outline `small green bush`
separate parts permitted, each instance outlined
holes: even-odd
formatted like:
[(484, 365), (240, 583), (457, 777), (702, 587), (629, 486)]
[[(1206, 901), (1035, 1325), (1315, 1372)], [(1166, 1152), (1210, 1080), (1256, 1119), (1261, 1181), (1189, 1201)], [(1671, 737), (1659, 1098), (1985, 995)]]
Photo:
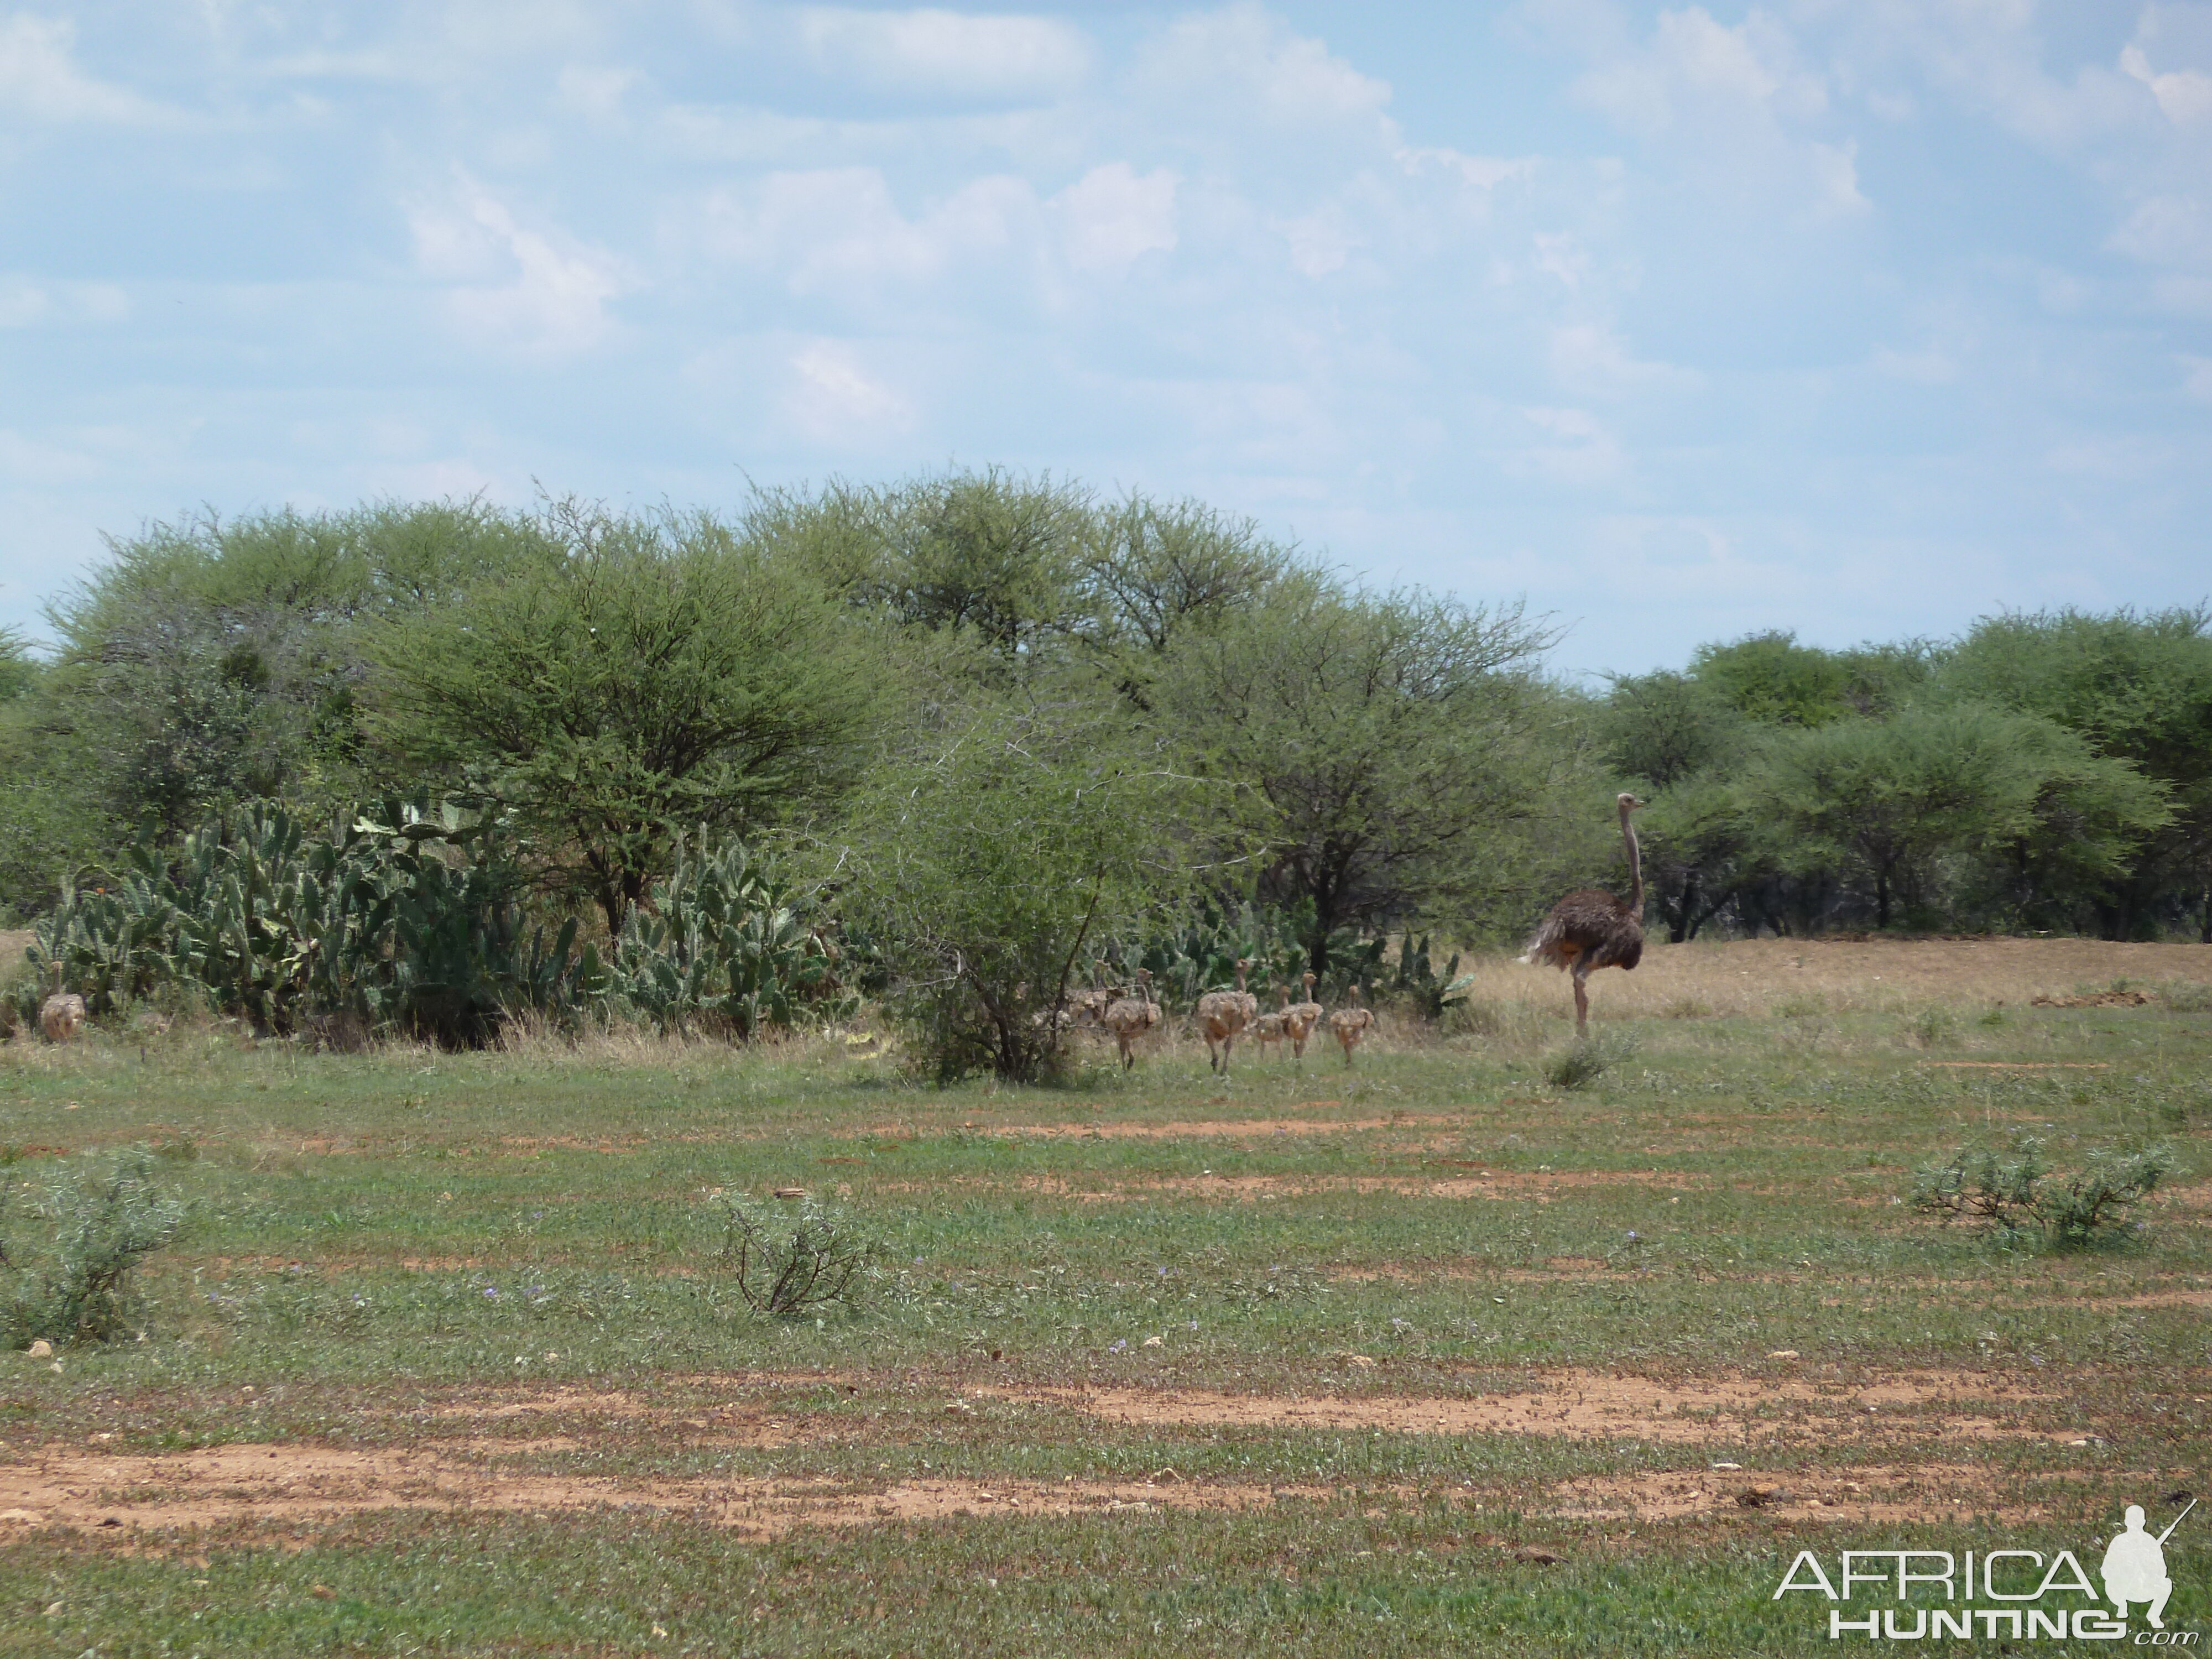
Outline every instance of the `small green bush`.
[(1909, 1029), (1912, 1041), (1922, 1048), (1931, 1048), (1944, 1045), (1950, 1041), (1954, 1030), (1954, 1020), (1948, 1010), (1931, 1006), (1921, 1012), (1911, 1022)]
[(2197, 1013), (2212, 1012), (2212, 985), (2187, 981), (2170, 981), (2159, 988), (2160, 999), (2169, 1012), (2179, 1013)]
[(864, 1269), (883, 1252), (852, 1217), (824, 1209), (811, 1199), (804, 1200), (795, 1218), (750, 1207), (740, 1196), (728, 1195), (722, 1200), (724, 1241), (720, 1255), (741, 1297), (755, 1313), (791, 1318), (832, 1304), (856, 1307), (858, 1282)]
[(141, 1260), (173, 1241), (184, 1220), (182, 1202), (155, 1184), (155, 1156), (143, 1148), (132, 1148), (106, 1159), (85, 1158), (58, 1171), (29, 1206), (30, 1215), (46, 1223), (49, 1237), (43, 1246), (27, 1245), (0, 1234), (0, 1271), (6, 1273), (5, 1290), (0, 1290), (0, 1344), (20, 1350), (37, 1340), (78, 1343), (106, 1341), (128, 1327), (131, 1304), (129, 1281)]
[(1544, 1079), (1554, 1086), (1574, 1091), (1588, 1087), (1612, 1066), (1631, 1057), (1636, 1050), (1632, 1041), (1614, 1036), (1577, 1039), (1571, 1046), (1547, 1057), (1543, 1065)]
[(2084, 1168), (2070, 1173), (2056, 1170), (2045, 1160), (2039, 1139), (2022, 1135), (2006, 1155), (1987, 1149), (1961, 1149), (1945, 1162), (1923, 1165), (1914, 1176), (1913, 1206), (1948, 1221), (1963, 1219), (1985, 1227), (2009, 1246), (2081, 1247), (2122, 1236), (2129, 1230), (2128, 1214), (2176, 1167), (2172, 1149), (2162, 1144), (2125, 1154), (2103, 1150), (2092, 1153)]

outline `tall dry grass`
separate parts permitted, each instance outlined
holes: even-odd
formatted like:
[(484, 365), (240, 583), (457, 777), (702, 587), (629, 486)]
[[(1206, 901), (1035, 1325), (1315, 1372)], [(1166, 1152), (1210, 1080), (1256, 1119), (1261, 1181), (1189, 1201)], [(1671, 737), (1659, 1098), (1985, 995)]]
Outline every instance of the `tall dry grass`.
[[(2124, 985), (2147, 991), (2212, 987), (2212, 945), (2112, 943), (2080, 939), (1992, 939), (1971, 940), (1778, 939), (1648, 945), (1637, 970), (1603, 969), (1590, 976), (1593, 1018), (1632, 1020), (1862, 1013), (1910, 1013), (1936, 1006), (1963, 1011), (2027, 1005), (2036, 997), (2076, 995)], [(1565, 975), (1498, 954), (1481, 956), (1462, 968), (1474, 975), (1468, 1000), (1476, 1019), (1517, 1024), (1530, 1014), (1545, 1022), (1572, 1018), (1572, 994)]]

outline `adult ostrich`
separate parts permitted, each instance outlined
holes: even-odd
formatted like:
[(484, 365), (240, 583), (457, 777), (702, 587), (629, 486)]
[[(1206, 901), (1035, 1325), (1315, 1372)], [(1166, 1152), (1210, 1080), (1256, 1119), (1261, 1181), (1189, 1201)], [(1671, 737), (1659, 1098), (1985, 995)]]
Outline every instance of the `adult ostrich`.
[(1632, 876), (1631, 894), (1626, 902), (1609, 891), (1595, 889), (1578, 890), (1565, 896), (1553, 906), (1527, 946), (1522, 962), (1550, 963), (1571, 974), (1579, 1037), (1586, 1033), (1588, 1010), (1586, 980), (1591, 971), (1608, 965), (1632, 970), (1639, 963), (1644, 945), (1643, 916), (1644, 896), (1638, 845), (1630, 815), (1646, 804), (1631, 793), (1617, 796), (1623, 838)]

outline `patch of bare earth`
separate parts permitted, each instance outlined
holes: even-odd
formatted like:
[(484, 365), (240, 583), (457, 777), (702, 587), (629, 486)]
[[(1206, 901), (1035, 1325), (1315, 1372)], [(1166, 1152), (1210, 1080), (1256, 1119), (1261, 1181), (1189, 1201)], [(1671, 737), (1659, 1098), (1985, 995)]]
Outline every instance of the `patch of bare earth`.
[(1897, 1438), (2078, 1438), (2081, 1431), (2033, 1428), (2012, 1420), (2017, 1407), (2047, 1397), (1970, 1376), (1929, 1372), (1858, 1385), (1741, 1378), (1667, 1383), (1647, 1378), (1580, 1371), (1552, 1374), (1541, 1389), (1487, 1395), (1425, 1398), (1358, 1393), (1267, 1397), (1199, 1390), (1155, 1393), (1139, 1389), (978, 1391), (977, 1397), (1054, 1398), (1089, 1414), (1131, 1425), (1232, 1426), (1297, 1431), (1364, 1430), (1409, 1434), (1512, 1434), (1571, 1439), (1692, 1443)]
[(980, 1516), (1066, 1516), (1156, 1509), (1235, 1510), (1263, 1509), (1279, 1501), (1328, 1499), (1333, 1489), (1184, 1482), (1165, 1470), (1146, 1482), (927, 1480), (862, 1491), (832, 1482), (768, 1478), (629, 1480), (536, 1473), (428, 1450), (342, 1450), (289, 1445), (229, 1447), (152, 1456), (52, 1454), (35, 1463), (0, 1467), (0, 1527), (154, 1529), (312, 1521), (383, 1510), (539, 1514), (609, 1510), (658, 1511), (763, 1538), (801, 1526), (845, 1527)]
[(1688, 1191), (1706, 1185), (1705, 1177), (1677, 1172), (1632, 1171), (1498, 1172), (1464, 1177), (1293, 1176), (1146, 1176), (1091, 1182), (1065, 1176), (1032, 1176), (1008, 1182), (961, 1177), (927, 1183), (882, 1183), (878, 1191), (934, 1191), (957, 1186), (1011, 1186), (1018, 1189), (1085, 1202), (1131, 1202), (1152, 1194), (1177, 1194), (1249, 1202), (1262, 1199), (1348, 1192), (1443, 1199), (1528, 1199), (1547, 1203), (1559, 1191), (1638, 1185)]
[[(993, 1129), (991, 1133), (1039, 1139), (1246, 1139), (1307, 1137), (1419, 1127), (1456, 1127), (1463, 1121), (1451, 1115), (1399, 1113), (1385, 1117), (1338, 1119), (1291, 1117), (1240, 1120), (1177, 1121), (1163, 1123), (1111, 1122), (1011, 1126)], [(1304, 1102), (1299, 1109), (1316, 1110), (1337, 1107), (1338, 1101)]]

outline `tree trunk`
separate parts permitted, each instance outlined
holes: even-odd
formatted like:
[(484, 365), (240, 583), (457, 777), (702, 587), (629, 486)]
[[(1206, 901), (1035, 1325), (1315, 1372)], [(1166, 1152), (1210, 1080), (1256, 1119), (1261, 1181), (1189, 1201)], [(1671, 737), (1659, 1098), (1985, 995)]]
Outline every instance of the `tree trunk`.
[(1877, 930), (1886, 931), (1889, 926), (1891, 911), (1890, 886), (1888, 871), (1877, 870)]
[(1693, 936), (1700, 919), (1698, 910), (1701, 885), (1701, 872), (1693, 866), (1686, 872), (1679, 899), (1673, 909), (1670, 919), (1669, 943), (1682, 944)]

